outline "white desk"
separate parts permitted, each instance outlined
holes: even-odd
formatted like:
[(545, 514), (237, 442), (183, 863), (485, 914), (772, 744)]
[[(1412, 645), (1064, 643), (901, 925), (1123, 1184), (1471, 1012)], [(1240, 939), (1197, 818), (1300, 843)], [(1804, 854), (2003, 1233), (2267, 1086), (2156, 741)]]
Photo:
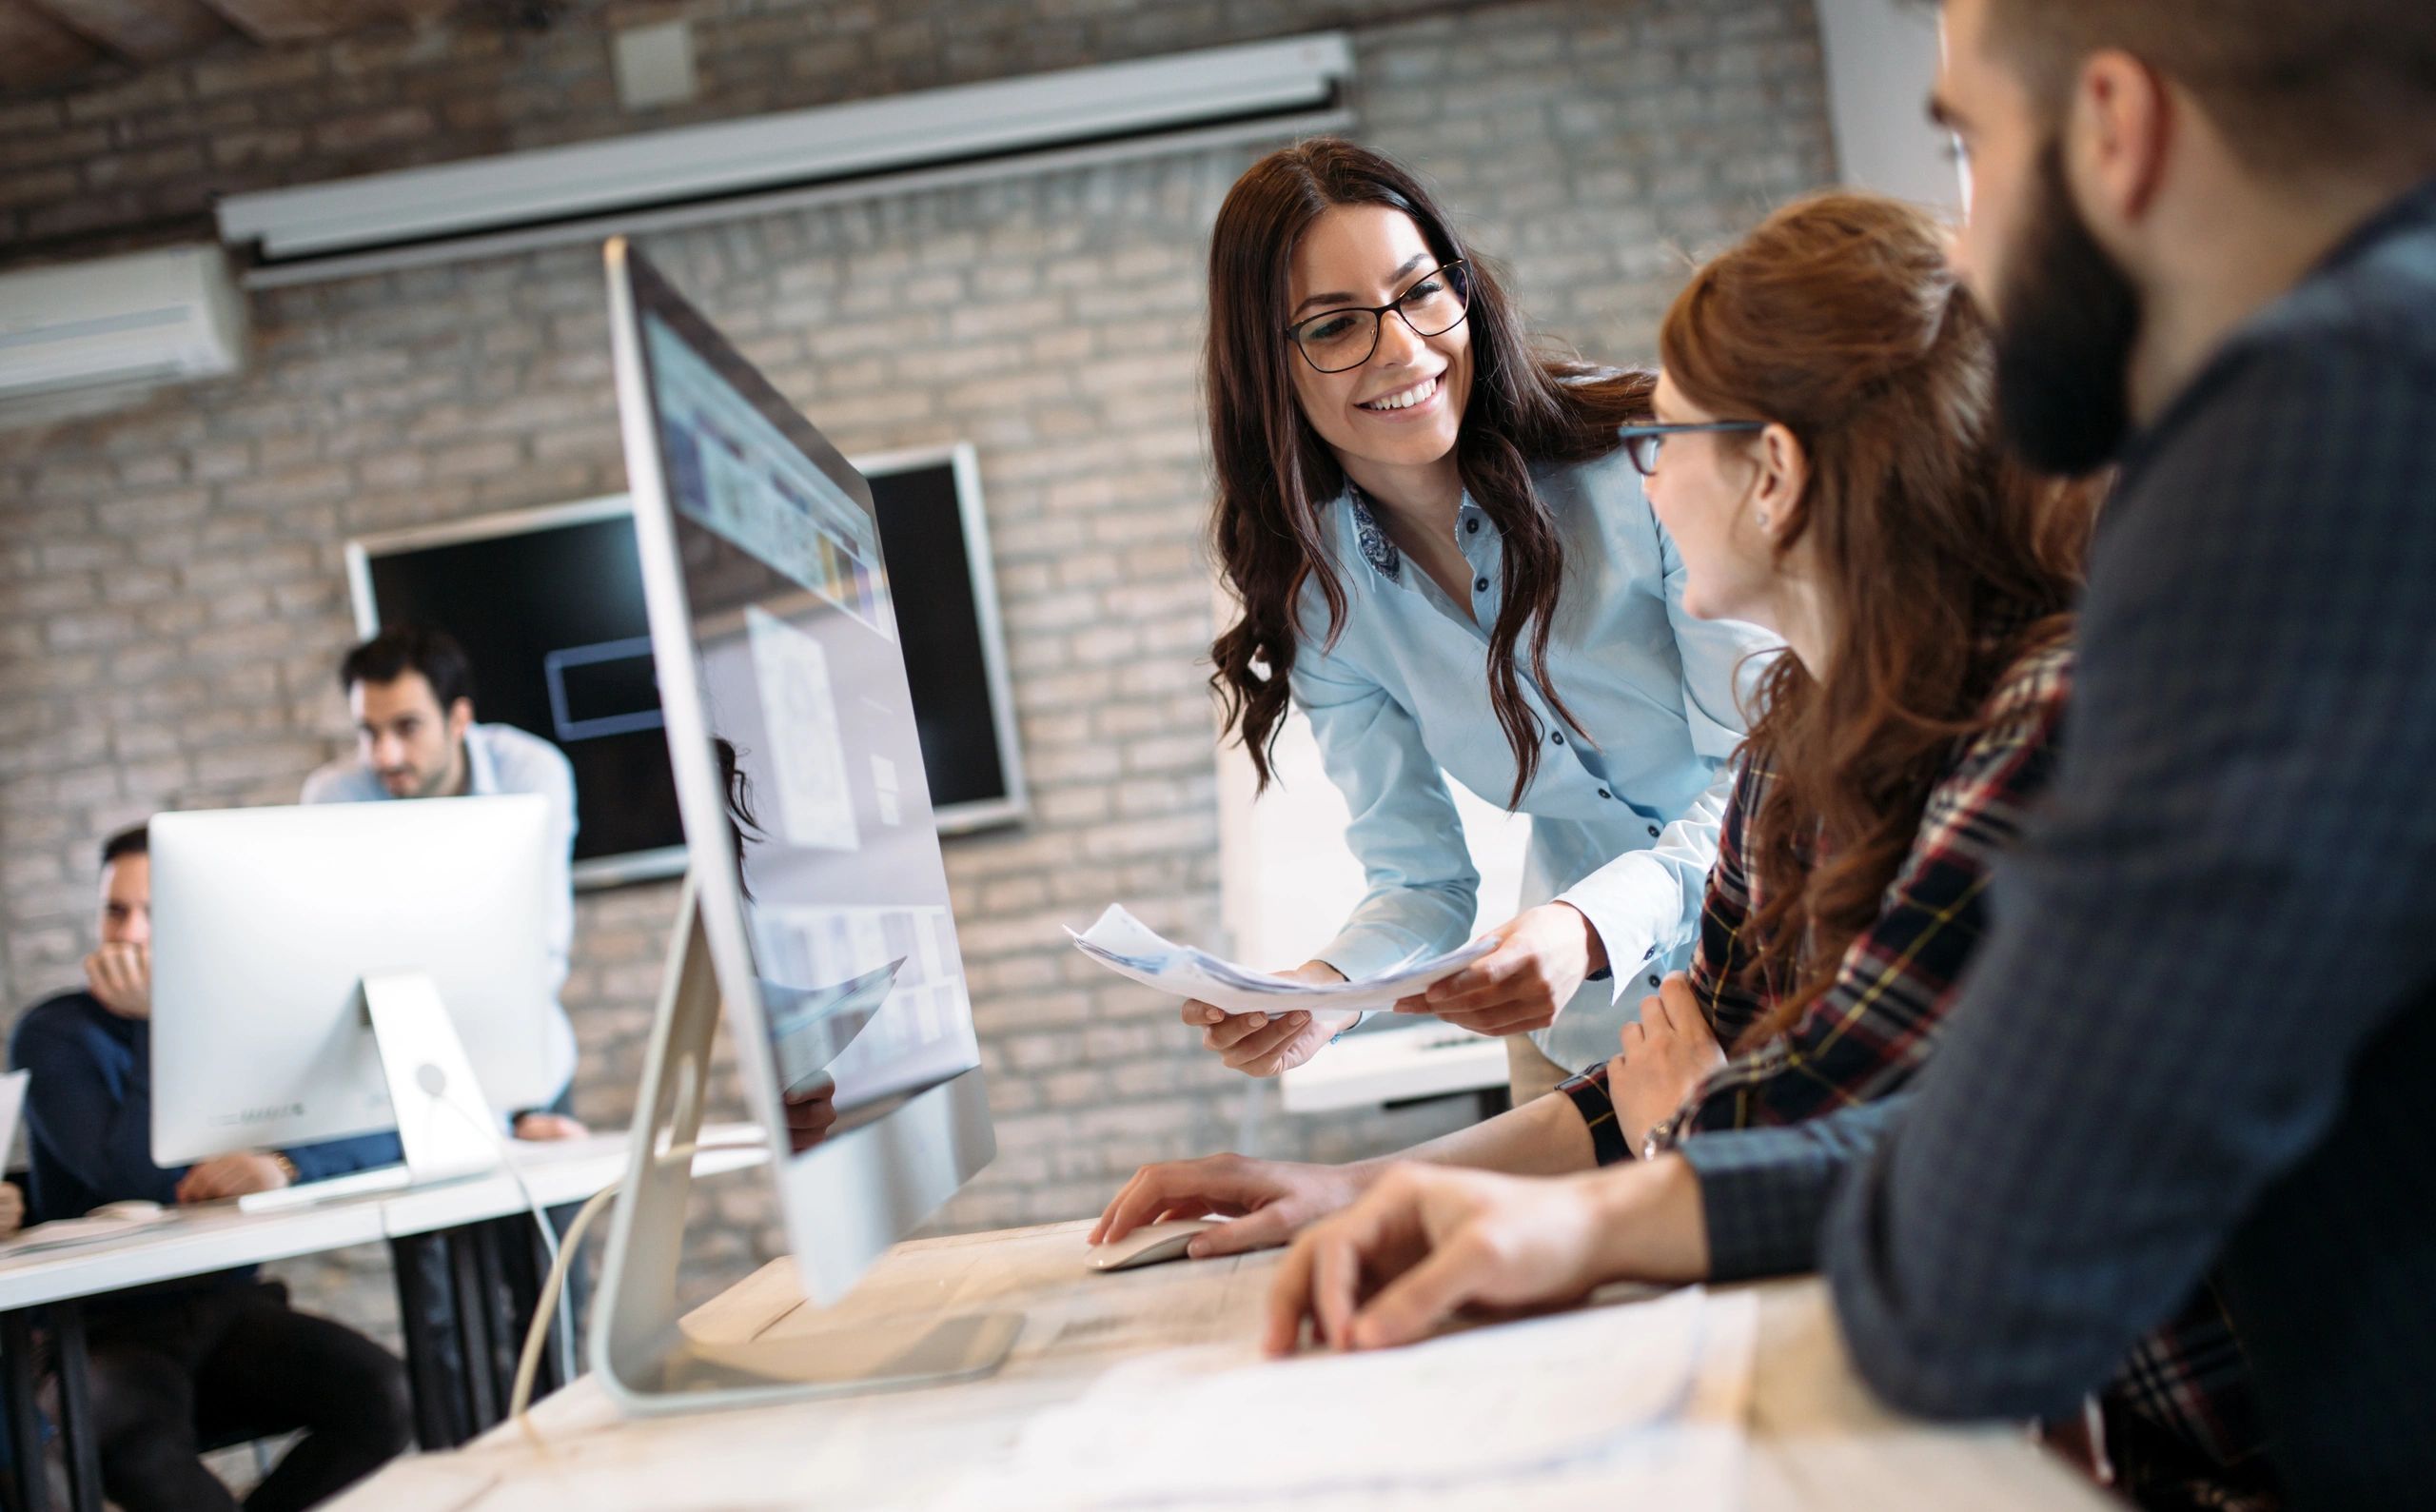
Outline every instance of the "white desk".
[[(71, 1500), (80, 1510), (101, 1505), (90, 1444), (85, 1443), (82, 1301), (128, 1288), (375, 1242), (452, 1245), (457, 1295), (440, 1301), (407, 1294), (410, 1280), (401, 1252), (401, 1307), (419, 1397), (456, 1387), (444, 1375), (477, 1368), (480, 1355), (495, 1355), (513, 1320), (503, 1315), (477, 1321), (469, 1292), (477, 1283), (500, 1281), (497, 1244), (458, 1245), (456, 1241), (497, 1220), (526, 1221), (525, 1187), (543, 1208), (586, 1199), (622, 1179), (627, 1161), (625, 1135), (600, 1135), (576, 1141), (514, 1146), (512, 1154), (524, 1184), (504, 1172), (422, 1188), (345, 1197), (291, 1209), (247, 1214), (229, 1203), (172, 1209), (159, 1222), (87, 1242), (18, 1254), (0, 1247), (0, 1349), (7, 1377), (7, 1430), (21, 1447), (39, 1427), (33, 1414), (31, 1325), (35, 1309), (46, 1309), (59, 1341), (62, 1435), (68, 1454)], [(738, 1169), (766, 1158), (758, 1149), (721, 1149), (696, 1155), (697, 1176)], [(48, 1494), (37, 1455), (20, 1454), (19, 1492), (29, 1512), (42, 1512)], [(701, 1131), (703, 1144), (739, 1142), (757, 1136), (756, 1126), (711, 1126)], [(500, 1393), (487, 1381), (469, 1395), (482, 1407), (476, 1428), (496, 1421)], [(431, 1338), (435, 1311), (443, 1310), (450, 1337)], [(434, 1359), (448, 1363), (439, 1376), (425, 1364)], [(427, 1404), (419, 1401), (419, 1421), (428, 1421)]]
[[(247, 1214), (226, 1203), (167, 1210), (162, 1221), (88, 1242), (16, 1254), (0, 1242), (0, 1312), (446, 1228), (525, 1212), (525, 1196), (515, 1177), (503, 1171), (482, 1177), (338, 1199), (281, 1211)], [(573, 1141), (515, 1146), (515, 1162), (539, 1205), (545, 1208), (588, 1199), (624, 1176), (627, 1136), (613, 1133)], [(758, 1165), (766, 1156), (758, 1149), (720, 1149), (697, 1153), (693, 1168), (699, 1177)], [(758, 1137), (756, 1125), (706, 1126), (702, 1143), (731, 1143)]]
[[(622, 1421), (590, 1379), (559, 1393), (533, 1414), (546, 1444), (540, 1452), (510, 1424), (456, 1452), (400, 1460), (332, 1504), (336, 1512), (686, 1512), (690, 1509), (917, 1506), (957, 1488), (967, 1475), (992, 1467), (1036, 1414), (1073, 1401), (1110, 1367), (1159, 1348), (1244, 1336), (1253, 1328), (1278, 1252), (1108, 1275), (1086, 1274), (1080, 1265), (1082, 1223), (908, 1244), (892, 1251), (838, 1310), (815, 1315), (799, 1301), (789, 1262), (776, 1263), (691, 1316), (688, 1329), (714, 1340), (773, 1337), (901, 1317), (911, 1327), (954, 1312), (1020, 1307), (1030, 1319), (1013, 1355), (995, 1376), (967, 1384), (688, 1417)], [(2093, 1512), (2117, 1506), (2011, 1427), (1947, 1429), (1898, 1419), (1875, 1404), (1849, 1369), (1819, 1284), (1806, 1281), (1758, 1286), (1758, 1372), (1753, 1384), (1745, 1504), (1755, 1512), (1876, 1512), (1913, 1507), (1997, 1512)], [(1601, 1506), (1632, 1504), (1622, 1485)], [(1215, 1445), (1242, 1425), (1214, 1425)]]
[[(1432, 1019), (1408, 1027), (1347, 1034), (1280, 1078), (1282, 1106), (1289, 1112), (1307, 1113), (1407, 1101), (1464, 1092), (1502, 1091), (1509, 1085), (1508, 1058), (1503, 1039), (1479, 1035)], [(1484, 1117), (1503, 1109), (1483, 1108)]]

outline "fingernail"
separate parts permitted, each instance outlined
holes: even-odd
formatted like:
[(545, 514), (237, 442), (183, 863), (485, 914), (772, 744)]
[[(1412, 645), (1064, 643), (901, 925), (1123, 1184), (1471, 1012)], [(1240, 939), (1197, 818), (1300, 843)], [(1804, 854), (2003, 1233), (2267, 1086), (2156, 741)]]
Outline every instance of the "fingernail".
[(1268, 1021), (1265, 1013), (1255, 1012), (1249, 1015), (1248, 1022), (1250, 1028), (1256, 1030), (1266, 1027)]

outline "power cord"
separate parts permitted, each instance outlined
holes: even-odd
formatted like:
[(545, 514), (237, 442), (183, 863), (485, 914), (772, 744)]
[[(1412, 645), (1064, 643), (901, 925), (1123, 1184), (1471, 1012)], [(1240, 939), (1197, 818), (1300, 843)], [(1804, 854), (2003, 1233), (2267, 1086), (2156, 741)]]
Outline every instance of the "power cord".
[[(551, 1264), (551, 1279), (540, 1316), (552, 1316), (558, 1309), (546, 1304), (555, 1301), (556, 1291), (565, 1268), (560, 1264), (561, 1241), (515, 1157), (510, 1138), (496, 1129), (484, 1128), (458, 1104), (435, 1091), (434, 1100), (457, 1114), (462, 1121), (475, 1128), (493, 1144), (500, 1165), (513, 1180), (533, 1221)], [(574, 1335), (573, 1307), (567, 1307), (560, 1339), (562, 1378), (571, 1383), (577, 1375), (577, 1352)]]
[[(530, 1418), (531, 1398), (542, 1346), (563, 1290), (567, 1273), (594, 1219), (625, 1190), (623, 1180), (599, 1191), (584, 1203), (570, 1226), (562, 1243), (554, 1247), (551, 1272), (544, 1285), (520, 1357), (509, 1406), (510, 1416), (538, 1451), (548, 1446)], [(651, 1157), (661, 1168), (681, 1160), (690, 1163), (697, 1153), (735, 1149), (765, 1150), (770, 1148), (767, 1139), (677, 1145)], [(571, 1368), (566, 1377), (570, 1383), (576, 1378)]]

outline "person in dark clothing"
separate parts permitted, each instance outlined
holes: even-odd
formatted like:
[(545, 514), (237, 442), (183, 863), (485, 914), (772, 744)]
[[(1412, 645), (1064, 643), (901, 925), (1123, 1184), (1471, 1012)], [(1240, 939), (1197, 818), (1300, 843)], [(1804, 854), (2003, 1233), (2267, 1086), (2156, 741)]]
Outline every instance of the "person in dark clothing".
[[(248, 1267), (94, 1299), (88, 1306), (93, 1410), (106, 1494), (128, 1512), (195, 1512), (238, 1504), (199, 1458), (206, 1444), (303, 1431), (304, 1436), (244, 1502), (248, 1512), (281, 1512), (311, 1506), (357, 1481), (406, 1447), (411, 1423), (404, 1368), (391, 1353), (341, 1325), (291, 1309), (283, 1286), (262, 1280)], [(11, 1065), (31, 1073), (26, 1100), (31, 1216), (36, 1222), (77, 1216), (103, 1203), (140, 1198), (167, 1204), (215, 1201), (401, 1160), (395, 1134), (378, 1134), (284, 1150), (227, 1154), (181, 1169), (162, 1169), (150, 1160), (148, 839), (142, 827), (113, 836), (103, 849), (100, 945), (85, 963), (88, 990), (59, 994), (26, 1012), (10, 1036)]]
[(2436, 760), (2436, 9), (2423, 0), (1947, 0), (1937, 107), (1973, 172), (1960, 267), (1997, 322), (1999, 410), (2026, 461), (2064, 472), (2120, 465), (2092, 554), (2066, 745), (2042, 807), (1994, 874), (1991, 933), (1967, 974), (1942, 1050), (1902, 1096), (1790, 1127), (1703, 1134), (1674, 1154), (1550, 1183), (1408, 1166), (1302, 1238), (1280, 1270), (1267, 1344), (1291, 1348), (1306, 1318), (1355, 1347), (1404, 1342), (1465, 1304), (1529, 1305), (1613, 1279), (1730, 1278), (1820, 1267), (1858, 1372), (1896, 1407), (1941, 1418), (2032, 1416), (2063, 1409), (2209, 1279), (2217, 1288), (2255, 1383), (2271, 1464), (2293, 1508), (2426, 1507), (2436, 1482), (2436, 1218), (2425, 1155), (2436, 1134), (2426, 1070), (2436, 1055), (2436, 807), (2426, 788)]

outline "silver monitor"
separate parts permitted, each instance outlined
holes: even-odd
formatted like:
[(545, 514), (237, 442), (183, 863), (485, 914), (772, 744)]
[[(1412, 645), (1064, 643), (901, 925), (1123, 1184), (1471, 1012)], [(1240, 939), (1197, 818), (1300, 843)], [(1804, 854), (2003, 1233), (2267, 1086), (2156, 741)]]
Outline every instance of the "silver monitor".
[(489, 1106), (501, 1110), (540, 1105), (556, 1094), (548, 1051), (550, 994), (546, 952), (550, 831), (546, 801), (535, 795), (497, 796), (161, 814), (148, 824), (153, 918), (152, 1148), (155, 1163), (170, 1168), (234, 1151), (296, 1146), (391, 1129), (399, 1125), (366, 1008), (365, 982), (419, 974), (434, 985)]
[[(723, 1000), (750, 1108), (771, 1134), (784, 1227), (807, 1294), (822, 1304), (839, 1299), (873, 1261), (980, 1169), (994, 1153), (966, 981), (899, 637), (898, 614), (866, 482), (828, 442), (621, 241), (607, 256), (619, 399), (652, 645), (689, 862), (688, 909), (638, 1102), (638, 1152), (686, 1139), (707, 1051), (703, 987)], [(666, 1325), (632, 1276), (671, 1276), (680, 1200), (637, 1188), (620, 1207), (608, 1261), (606, 1331), (595, 1336), (614, 1392), (658, 1367), (637, 1363)], [(988, 1330), (943, 1347), (937, 1358), (972, 1361)], [(636, 1181), (654, 1181), (658, 1168), (641, 1156)]]

